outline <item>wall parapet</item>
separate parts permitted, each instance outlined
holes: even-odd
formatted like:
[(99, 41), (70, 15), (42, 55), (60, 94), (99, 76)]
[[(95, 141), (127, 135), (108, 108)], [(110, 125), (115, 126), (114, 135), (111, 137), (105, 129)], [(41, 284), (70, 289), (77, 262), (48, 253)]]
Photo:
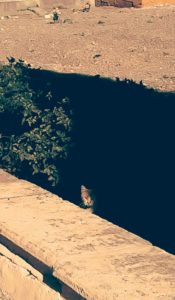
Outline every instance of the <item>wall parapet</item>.
[(29, 7), (33, 7), (37, 6), (37, 1), (35, 0), (0, 0), (0, 16), (15, 15), (17, 14), (17, 11), (22, 10), (24, 10), (28, 8)]
[[(0, 242), (17, 255), (23, 258), (33, 267), (37, 270), (42, 273), (44, 282), (65, 299), (112, 300), (116, 299), (121, 300), (127, 299), (134, 300), (173, 300), (175, 293), (175, 256), (153, 246), (147, 241), (97, 216), (93, 215), (86, 211), (27, 181), (17, 179), (3, 171), (0, 171)], [(27, 292), (28, 296), (30, 295), (30, 288)]]

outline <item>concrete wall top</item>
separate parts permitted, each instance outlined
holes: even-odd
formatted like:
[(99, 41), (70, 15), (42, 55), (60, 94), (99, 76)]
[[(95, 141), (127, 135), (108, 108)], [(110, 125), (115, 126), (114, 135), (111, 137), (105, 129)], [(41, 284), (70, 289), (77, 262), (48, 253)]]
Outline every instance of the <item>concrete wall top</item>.
[(31, 183), (21, 180), (15, 178), (0, 170), (0, 225), (1, 243), (7, 240), (12, 242), (26, 253), (29, 263), (32, 256), (52, 270), (52, 275), (60, 280), (86, 299), (95, 300), (95, 299), (106, 300), (174, 300), (175, 290), (175, 256), (171, 255), (160, 249), (153, 246), (148, 242), (137, 236), (96, 216), (91, 214)]
[(36, 6), (37, 5), (37, 1), (35, 0), (0, 0), (0, 16), (15, 15), (17, 14), (17, 11), (22, 10), (24, 10), (30, 7)]

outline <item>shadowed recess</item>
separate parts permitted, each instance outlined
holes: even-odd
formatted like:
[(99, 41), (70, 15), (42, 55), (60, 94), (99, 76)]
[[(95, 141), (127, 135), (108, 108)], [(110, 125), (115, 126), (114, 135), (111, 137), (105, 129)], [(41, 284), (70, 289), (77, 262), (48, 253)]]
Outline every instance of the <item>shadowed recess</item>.
[(34, 178), (28, 175), (28, 179), (34, 181), (38, 184), (77, 204), (80, 204), (80, 188), (82, 184), (93, 190), (96, 198), (96, 214), (126, 229), (139, 235), (171, 253), (175, 253), (175, 245), (173, 203), (175, 198), (175, 190), (174, 186), (175, 176), (175, 161), (174, 157), (175, 151), (174, 141), (175, 131), (175, 94), (171, 92), (162, 92), (147, 88), (141, 84), (137, 84), (128, 80), (123, 81), (106, 79), (99, 76), (85, 76), (74, 74), (61, 74), (49, 71), (31, 69), (31, 86), (36, 89), (44, 89), (59, 98), (66, 96), (70, 98), (73, 114), (74, 129), (72, 135), (74, 143), (74, 147), (71, 151), (69, 158), (64, 164), (60, 184), (55, 188), (50, 188), (44, 178), (38, 176)]

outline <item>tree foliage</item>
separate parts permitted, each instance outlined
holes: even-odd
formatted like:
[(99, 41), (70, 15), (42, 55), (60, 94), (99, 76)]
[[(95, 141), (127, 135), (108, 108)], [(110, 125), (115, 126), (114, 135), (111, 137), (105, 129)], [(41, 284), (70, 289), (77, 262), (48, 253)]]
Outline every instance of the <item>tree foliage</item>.
[(23, 61), (10, 58), (8, 64), (4, 65), (0, 65), (0, 167), (18, 175), (26, 171), (34, 175), (44, 174), (53, 186), (59, 183), (61, 167), (69, 154), (69, 151), (72, 145), (71, 137), (72, 125), (72, 112), (70, 108), (70, 102), (68, 98), (58, 99), (52, 94), (52, 91), (42, 91), (42, 87), (36, 90), (31, 87), (30, 82), (30, 66), (25, 64)]

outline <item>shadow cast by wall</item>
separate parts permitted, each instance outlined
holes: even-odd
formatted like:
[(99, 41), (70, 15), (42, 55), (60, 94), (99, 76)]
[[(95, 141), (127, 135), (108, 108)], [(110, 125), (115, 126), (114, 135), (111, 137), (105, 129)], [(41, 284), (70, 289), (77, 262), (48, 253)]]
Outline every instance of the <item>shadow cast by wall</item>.
[(62, 74), (46, 71), (32, 70), (32, 84), (50, 90), (59, 97), (66, 96), (70, 98), (74, 113), (74, 128), (73, 137), (75, 144), (69, 159), (65, 165), (61, 183), (55, 191), (64, 198), (79, 204), (80, 200), (80, 188), (81, 184), (93, 189), (97, 200), (97, 214), (149, 240), (154, 244), (175, 254), (175, 244), (173, 203), (175, 199), (175, 163), (174, 159), (175, 153), (174, 139), (175, 133), (175, 98), (173, 93), (165, 93), (156, 91), (130, 81), (114, 81), (97, 76), (93, 77), (73, 74)]

